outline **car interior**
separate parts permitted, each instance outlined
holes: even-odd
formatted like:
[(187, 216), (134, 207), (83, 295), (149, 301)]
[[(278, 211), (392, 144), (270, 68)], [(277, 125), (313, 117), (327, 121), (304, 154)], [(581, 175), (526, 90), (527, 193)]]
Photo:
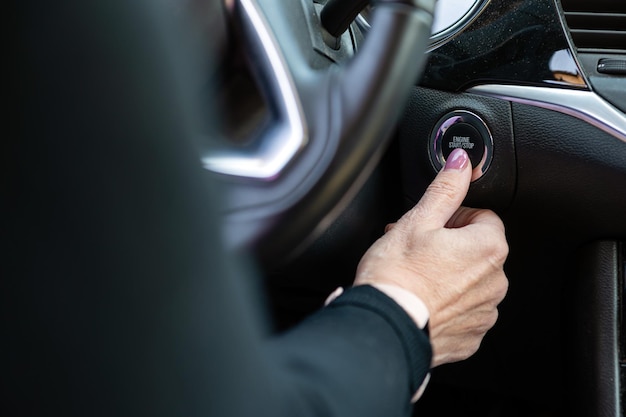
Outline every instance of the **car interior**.
[[(312, 222), (303, 248), (290, 243), (291, 252), (267, 245), (264, 239), (277, 241), (275, 229), (251, 239), (266, 269), (266, 288), (278, 331), (288, 328), (321, 306), (327, 295), (339, 286), (350, 286), (359, 258), (389, 223), (417, 202), (445, 159), (445, 130), (458, 123), (470, 128), (479, 139), (472, 186), (464, 204), (494, 210), (504, 221), (511, 252), (504, 268), (511, 283), (496, 326), (488, 333), (478, 353), (466, 361), (434, 368), (428, 389), (415, 408), (415, 416), (465, 415), (524, 416), (623, 416), (622, 368), (625, 355), (622, 303), (625, 295), (626, 177), (626, 7), (619, 1), (439, 1), (423, 61), (411, 57), (418, 71), (411, 86), (405, 87), (405, 103), (395, 124), (389, 130), (388, 141), (375, 165), (361, 164), (360, 173), (341, 194), (332, 212)], [(323, 59), (338, 65), (364, 54), (371, 38), (379, 40), (376, 4), (359, 6), (360, 13), (338, 29), (344, 19), (341, 1), (294, 2), (314, 19), (305, 25), (322, 24), (335, 44), (316, 34), (303, 41), (313, 68), (326, 67), (316, 61)], [(280, 209), (280, 238), (308, 221), (304, 213)], [(350, 81), (346, 97), (368, 87), (365, 77)], [(272, 28), (279, 19), (271, 5), (263, 9)], [(251, 130), (237, 118), (229, 127)], [(237, 104), (251, 93), (244, 83)], [(233, 30), (243, 30), (235, 9)], [(259, 62), (257, 57), (248, 58), (248, 72)], [(281, 45), (287, 55), (293, 45)], [(343, 161), (334, 164), (351, 165), (357, 162)], [(306, 91), (300, 100), (309, 101)]]
[[(494, 210), (503, 220), (510, 249), (505, 269), (510, 285), (496, 324), (487, 334), (478, 352), (467, 360), (434, 368), (424, 396), (415, 404), (414, 416), (624, 416), (626, 381), (626, 2), (622, 0), (243, 0), (174, 0), (127, 5), (128, 26), (103, 6), (94, 11), (75, 1), (59, 10), (25, 1), (24, 45), (34, 50), (53, 51), (55, 39), (45, 35), (65, 27), (86, 34), (75, 42), (92, 43), (96, 30), (109, 30), (121, 39), (143, 38), (139, 54), (151, 63), (150, 38), (158, 45), (187, 39), (171, 48), (191, 64), (177, 68), (177, 59), (165, 60), (179, 78), (187, 80), (185, 93), (198, 100), (205, 123), (198, 136), (197, 157), (207, 173), (217, 179), (223, 198), (220, 216), (226, 248), (250, 254), (261, 279), (259, 287), (277, 333), (287, 330), (318, 309), (334, 289), (351, 285), (359, 259), (385, 229), (418, 201), (453, 149), (467, 149), (473, 165), (472, 183), (464, 205)], [(156, 85), (167, 83), (173, 90), (184, 83), (147, 69), (143, 86), (112, 84), (114, 74), (103, 71), (99, 80), (79, 78), (81, 83), (102, 82), (103, 88), (123, 88), (157, 102)], [(189, 37), (166, 38), (177, 29), (154, 25), (151, 15), (177, 15), (193, 21)], [(24, 147), (24, 161), (38, 161), (39, 150), (70, 158), (82, 145), (76, 140), (75, 148), (65, 153), (51, 145), (35, 149)], [(34, 66), (81, 59), (80, 53), (53, 57), (38, 53)], [(184, 105), (173, 112), (159, 110), (163, 120), (188, 117)], [(84, 165), (96, 164), (99, 148), (93, 148)], [(119, 96), (119, 105), (135, 109), (133, 101)], [(41, 106), (52, 110), (58, 101), (48, 98)], [(159, 162), (165, 155), (146, 153), (144, 157)], [(66, 86), (51, 84), (61, 97)], [(147, 110), (127, 117), (149, 117)], [(32, 86), (28, 97), (36, 96), (38, 84)], [(93, 101), (117, 99), (102, 95)]]

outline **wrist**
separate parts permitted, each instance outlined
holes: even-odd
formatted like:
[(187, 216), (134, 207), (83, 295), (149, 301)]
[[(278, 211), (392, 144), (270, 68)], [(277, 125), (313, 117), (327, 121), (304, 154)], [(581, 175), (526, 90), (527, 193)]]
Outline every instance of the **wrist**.
[(418, 327), (428, 333), (428, 325), (430, 314), (426, 304), (416, 295), (412, 292), (394, 284), (380, 284), (369, 284), (371, 285), (391, 298), (402, 307), (413, 320)]

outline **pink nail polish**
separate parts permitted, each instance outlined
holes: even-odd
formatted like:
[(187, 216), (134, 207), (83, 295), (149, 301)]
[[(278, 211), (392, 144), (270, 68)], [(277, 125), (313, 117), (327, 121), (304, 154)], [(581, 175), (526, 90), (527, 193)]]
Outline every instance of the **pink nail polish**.
[(469, 161), (469, 158), (467, 154), (463, 149), (457, 148), (451, 152), (446, 160), (446, 164), (445, 165), (444, 170), (449, 170), (453, 169), (458, 170), (463, 170), (467, 165)]

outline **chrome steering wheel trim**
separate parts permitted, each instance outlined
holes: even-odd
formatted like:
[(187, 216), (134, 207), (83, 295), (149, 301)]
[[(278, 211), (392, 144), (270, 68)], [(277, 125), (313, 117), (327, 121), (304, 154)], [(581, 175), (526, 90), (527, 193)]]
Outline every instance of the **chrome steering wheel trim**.
[(235, 0), (231, 11), (232, 19), (243, 39), (249, 69), (272, 115), (260, 135), (238, 143), (229, 143), (227, 136), (219, 146), (202, 156), (204, 166), (218, 177), (224, 185), (223, 202), (225, 238), (231, 247), (251, 249), (261, 261), (280, 262), (304, 247), (323, 231), (342, 210), (381, 158), (416, 80), (423, 71), (435, 0), (378, 0), (372, 23), (372, 27), (354, 55), (348, 54), (339, 62), (319, 52), (312, 41), (323, 29), (317, 13), (311, 13), (317, 0), (307, 0), (286, 2), (278, 0)]
[(270, 89), (277, 122), (253, 139), (250, 145), (244, 147), (226, 143), (201, 158), (205, 168), (218, 173), (241, 177), (269, 180), (277, 176), (307, 142), (308, 138), (308, 131), (299, 96), (283, 56), (271, 28), (255, 0), (237, 0), (236, 8), (241, 11), (240, 20), (248, 36), (248, 41), (255, 50), (257, 69), (262, 75), (266, 83), (266, 88)]

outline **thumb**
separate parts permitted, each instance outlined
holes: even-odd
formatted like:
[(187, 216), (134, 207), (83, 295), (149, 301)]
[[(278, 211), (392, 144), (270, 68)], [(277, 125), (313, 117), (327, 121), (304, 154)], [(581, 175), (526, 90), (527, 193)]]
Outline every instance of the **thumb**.
[(468, 155), (463, 149), (454, 149), (447, 158), (444, 168), (437, 175), (413, 210), (416, 216), (420, 218), (419, 223), (427, 227), (439, 228), (444, 226), (461, 205), (468, 191), (471, 180), (472, 170)]

